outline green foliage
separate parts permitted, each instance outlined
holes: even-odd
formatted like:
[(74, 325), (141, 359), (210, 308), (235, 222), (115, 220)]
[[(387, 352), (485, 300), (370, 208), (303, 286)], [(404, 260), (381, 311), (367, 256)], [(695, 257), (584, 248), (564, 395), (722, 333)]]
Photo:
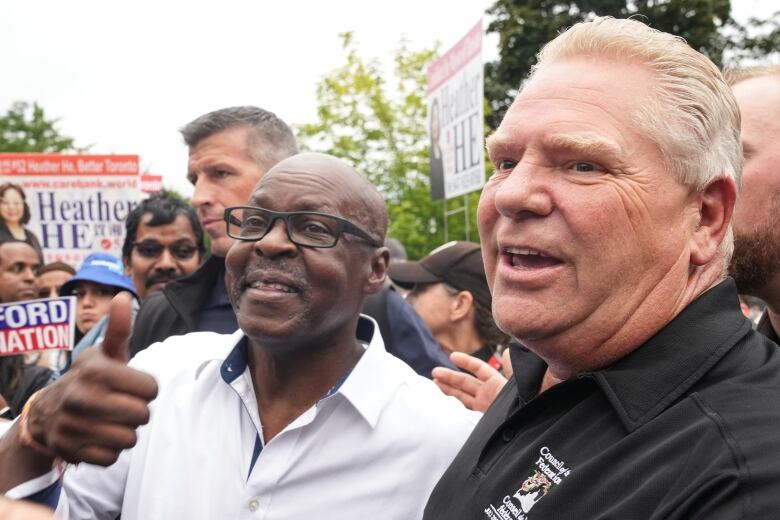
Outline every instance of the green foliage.
[[(345, 159), (366, 175), (385, 197), (390, 217), (389, 235), (403, 242), (410, 258), (419, 258), (444, 242), (444, 201), (430, 201), (428, 152), (425, 68), (436, 55), (435, 49), (412, 50), (404, 40), (395, 54), (392, 76), (386, 76), (378, 60), (363, 58), (358, 54), (352, 33), (340, 34), (347, 62), (323, 77), (317, 88), (317, 122), (298, 126), (298, 136), (303, 148), (328, 153)], [(465, 238), (465, 221), (461, 215), (449, 218), (448, 240)], [(476, 241), (475, 208), (478, 195), (471, 194), (469, 198), (471, 239)], [(464, 202), (462, 197), (447, 202), (449, 210), (460, 207)]]
[(55, 127), (57, 120), (47, 118), (42, 107), (37, 103), (15, 102), (5, 115), (0, 115), (0, 152), (23, 153), (54, 153), (84, 150), (75, 147), (73, 138), (62, 135)]
[(780, 13), (775, 15), (773, 23), (751, 20), (750, 25), (766, 23), (757, 34), (740, 25), (731, 18), (731, 0), (499, 0), (487, 11), (493, 18), (487, 31), (499, 34), (499, 60), (485, 64), (485, 94), (492, 108), (485, 113), (489, 127), (496, 128), (535, 61), (540, 48), (563, 30), (578, 22), (592, 19), (597, 16), (613, 16), (619, 18), (635, 16), (657, 29), (681, 36), (694, 48), (709, 56), (719, 66), (747, 57), (757, 58), (775, 50), (780, 42), (780, 24), (777, 20)]
[(183, 203), (191, 207), (191, 203), (188, 197), (186, 197), (176, 189), (171, 187), (164, 187), (159, 193), (164, 196), (174, 199)]
[(764, 20), (753, 17), (749, 19), (746, 25), (735, 27), (736, 34), (733, 38), (737, 44), (726, 64), (731, 66), (746, 62), (760, 61), (771, 55), (777, 57), (780, 52), (780, 9), (770, 19)]

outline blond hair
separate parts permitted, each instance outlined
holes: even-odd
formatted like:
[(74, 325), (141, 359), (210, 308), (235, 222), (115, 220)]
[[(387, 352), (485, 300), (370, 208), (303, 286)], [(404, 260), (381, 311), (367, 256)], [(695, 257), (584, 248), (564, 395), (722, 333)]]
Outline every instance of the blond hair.
[(764, 66), (754, 66), (743, 68), (732, 68), (724, 70), (724, 77), (728, 84), (732, 87), (739, 83), (752, 78), (768, 76), (778, 76), (780, 79), (780, 65), (768, 65)]
[[(669, 172), (680, 182), (700, 190), (715, 180), (724, 176), (732, 177), (738, 189), (741, 185), (742, 152), (740, 140), (740, 115), (736, 100), (718, 68), (706, 56), (691, 48), (682, 38), (656, 30), (636, 20), (604, 17), (576, 24), (543, 47), (531, 75), (556, 60), (588, 56), (605, 57), (640, 65), (652, 73), (654, 80), (650, 87), (652, 94), (645, 103), (638, 105), (633, 115), (636, 123), (658, 146), (664, 156)], [(720, 252), (727, 264), (733, 250), (733, 235), (730, 227), (720, 247)]]

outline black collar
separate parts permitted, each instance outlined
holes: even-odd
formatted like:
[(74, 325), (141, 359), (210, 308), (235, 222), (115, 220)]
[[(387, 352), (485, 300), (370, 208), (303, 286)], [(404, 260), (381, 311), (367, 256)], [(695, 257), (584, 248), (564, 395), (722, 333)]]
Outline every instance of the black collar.
[(187, 276), (168, 283), (162, 290), (171, 305), (184, 320), (190, 330), (196, 330), (198, 313), (205, 302), (208, 302), (214, 290), (215, 284), (224, 277), (225, 269), (224, 257), (209, 255), (196, 271)]
[(768, 310), (765, 310), (760, 319), (755, 329), (775, 343), (780, 344), (780, 338), (778, 335), (778, 331), (775, 331), (769, 318)]
[[(594, 372), (579, 374), (576, 378), (591, 378), (595, 380), (614, 408), (625, 428), (632, 431), (655, 417), (696, 383), (743, 337), (751, 331), (751, 325), (741, 312), (734, 280), (729, 278), (703, 294), (645, 343), (628, 355), (605, 368)], [(522, 347), (512, 349), (512, 360), (521, 403), (525, 403), (537, 394), (546, 366), (542, 360)]]

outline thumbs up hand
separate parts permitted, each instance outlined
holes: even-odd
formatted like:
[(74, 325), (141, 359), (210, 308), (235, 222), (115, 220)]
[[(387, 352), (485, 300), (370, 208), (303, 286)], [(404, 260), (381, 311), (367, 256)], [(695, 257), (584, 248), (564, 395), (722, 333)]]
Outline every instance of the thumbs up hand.
[(109, 310), (109, 319), (107, 329), (101, 347), (104, 354), (112, 359), (126, 364), (128, 361), (128, 348), (129, 338), (132, 328), (132, 297), (128, 292), (122, 291), (113, 298)]
[(66, 461), (74, 463), (85, 462), (106, 466), (115, 462), (122, 450), (132, 447), (137, 441), (136, 428), (148, 422), (150, 415), (148, 405), (157, 395), (157, 384), (152, 376), (127, 366), (127, 346), (132, 324), (132, 298), (126, 291), (115, 296), (111, 303), (107, 333), (100, 348), (91, 348), (78, 357), (68, 372), (42, 392), (30, 407), (27, 425), (32, 438)]

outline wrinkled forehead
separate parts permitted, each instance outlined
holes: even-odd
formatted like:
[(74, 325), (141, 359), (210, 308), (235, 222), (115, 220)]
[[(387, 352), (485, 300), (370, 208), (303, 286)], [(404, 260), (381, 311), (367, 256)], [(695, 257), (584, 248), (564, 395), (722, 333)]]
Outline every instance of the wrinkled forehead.
[(349, 217), (356, 211), (356, 205), (360, 197), (358, 191), (343, 180), (342, 176), (317, 171), (284, 169), (271, 171), (258, 183), (250, 199), (250, 204), (277, 211), (313, 211), (322, 212)]

